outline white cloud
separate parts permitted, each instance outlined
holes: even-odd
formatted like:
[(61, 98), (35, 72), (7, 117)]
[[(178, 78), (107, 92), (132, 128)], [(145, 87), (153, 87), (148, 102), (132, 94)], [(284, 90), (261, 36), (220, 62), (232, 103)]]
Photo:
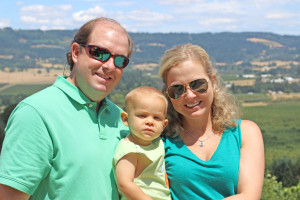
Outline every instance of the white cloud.
[(300, 0), (282, 0), (274, 2), (274, 0), (250, 0), (250, 2), (254, 3), (256, 5), (260, 5), (264, 7), (278, 5), (282, 5), (293, 4), (299, 2), (300, 2)]
[(137, 9), (126, 13), (122, 12), (112, 12), (108, 13), (108, 16), (114, 18), (122, 24), (128, 31), (133, 32), (139, 32), (137, 31), (146, 32), (157, 32), (159, 28), (161, 32), (164, 27), (165, 27), (164, 23), (169, 21), (173, 19), (173, 16), (165, 13), (153, 12), (152, 10), (146, 9)]
[(237, 21), (235, 20), (237, 19), (229, 18), (212, 18), (210, 19), (206, 19), (199, 21), (198, 20), (198, 24), (206, 26), (213, 26), (227, 24), (231, 24)]
[[(37, 5), (33, 5), (21, 7), (20, 12), (20, 17), (21, 21), (30, 25), (30, 26), (37, 25), (42, 25), (39, 27), (43, 30), (45, 29), (49, 29), (54, 25), (55, 25), (59, 27), (67, 25), (66, 21), (70, 21), (67, 18), (68, 11), (72, 11), (72, 5), (68, 4), (64, 5), (57, 5), (51, 6)], [(57, 24), (57, 21), (62, 22), (59, 24)]]
[(72, 10), (72, 5), (68, 4), (67, 5), (63, 5), (57, 6), (58, 8), (64, 11), (68, 11)]
[[(125, 1), (119, 0), (112, 1), (84, 0), (73, 4), (69, 4), (46, 6), (42, 1), (37, 5), (28, 5), (28, 2), (24, 0), (16, 0), (15, 6), (11, 9), (15, 12), (10, 11), (6, 14), (0, 14), (1, 18), (9, 19), (7, 14), (11, 14), (11, 21), (0, 19), (0, 27), (14, 26), (18, 25), (27, 28), (42, 28), (43, 30), (56, 29), (64, 29), (77, 28), (83, 23), (91, 19), (102, 16), (107, 17), (112, 17), (118, 21), (130, 31), (157, 32), (191, 32), (210, 31), (214, 32), (231, 30), (240, 31), (271, 31), (276, 32), (281, 31), (298, 33), (300, 25), (299, 4), (300, 0), (282, 0), (280, 1), (270, 0), (168, 0), (142, 1), (138, 0), (129, 0)], [(13, 17), (19, 17), (21, 19), (21, 23)]]
[(207, 1), (205, 0), (162, 0), (158, 1), (158, 4), (164, 5), (175, 6), (189, 5), (195, 3), (199, 3), (199, 2), (201, 3)]
[(186, 24), (186, 28), (185, 30), (194, 32), (205, 31), (211, 31), (215, 32), (222, 31), (267, 31), (274, 30), (274, 27), (281, 27), (280, 29), (285, 30), (293, 24), (300, 24), (295, 21), (300, 21), (297, 7), (295, 1), (289, 0), (276, 1), (272, 0), (246, 0), (242, 1), (234, 0), (224, 0), (202, 1), (186, 2), (187, 4), (180, 6), (178, 6), (180, 1), (175, 1), (178, 3), (173, 5), (171, 0), (166, 0), (165, 4), (170, 4), (165, 14), (172, 14), (173, 18), (177, 20), (178, 26), (173, 25), (173, 20), (172, 23), (172, 29), (182, 30), (184, 28), (179, 24)]
[(171, 12), (175, 14), (190, 15), (196, 15), (196, 16), (201, 14), (208, 13), (213, 15), (220, 14), (228, 13), (233, 14), (238, 14), (243, 13), (243, 9), (242, 7), (243, 3), (238, 1), (233, 0), (225, 1), (216, 1), (196, 0), (191, 0), (181, 4), (182, 3), (172, 4), (173, 0), (169, 0), (167, 1), (168, 5), (170, 2), (170, 7), (168, 8)]
[[(111, 6), (126, 7), (131, 6), (129, 5), (135, 4), (135, 2), (129, 1), (116, 1), (112, 2), (109, 2), (110, 7)], [(98, 2), (99, 0), (96, 1)]]
[(40, 29), (41, 30), (45, 31), (50, 29), (49, 28), (48, 26), (41, 26)]
[(4, 18), (0, 18), (0, 28), (9, 27), (10, 25), (10, 20)]
[(93, 19), (97, 17), (103, 17), (107, 16), (107, 12), (102, 8), (98, 6), (96, 6), (96, 7), (88, 9), (89, 10), (79, 11), (77, 12), (72, 15), (73, 20), (77, 22), (85, 22), (89, 20)]
[(283, 12), (274, 13), (276, 12), (272, 13), (270, 13), (266, 15), (267, 20), (268, 19), (272, 19), (276, 20), (281, 19), (290, 19), (294, 17), (295, 16), (291, 13)]
[(65, 15), (64, 11), (67, 11), (72, 10), (72, 5), (68, 4), (69, 5), (59, 5), (51, 6), (37, 5), (25, 6), (20, 9), (22, 15), (23, 14), (28, 14), (32, 13), (32, 15), (39, 16), (46, 16), (46, 15), (50, 17), (52, 15), (53, 17), (53, 14), (59, 14), (59, 16)]
[(23, 1), (19, 1), (15, 3), (17, 4), (15, 5), (20, 6), (24, 4), (24, 2)]
[(50, 21), (49, 19), (39, 19), (35, 17), (29, 16), (21, 16), (21, 20), (26, 23), (42, 24), (46, 24), (51, 22)]
[(128, 19), (136, 21), (151, 22), (160, 21), (164, 21), (172, 19), (172, 16), (168, 14), (161, 13), (155, 12), (145, 9), (141, 9), (139, 10), (135, 10), (125, 15), (128, 15)]

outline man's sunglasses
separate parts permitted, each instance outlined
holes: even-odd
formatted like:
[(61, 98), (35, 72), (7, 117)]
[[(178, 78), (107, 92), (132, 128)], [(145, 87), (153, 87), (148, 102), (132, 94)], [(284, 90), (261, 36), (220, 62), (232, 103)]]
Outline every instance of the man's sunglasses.
[(113, 57), (114, 59), (114, 65), (119, 68), (124, 68), (128, 65), (129, 61), (129, 58), (125, 56), (121, 55), (112, 55), (109, 50), (106, 49), (95, 45), (79, 44), (80, 46), (87, 47), (89, 51), (88, 51), (91, 57), (97, 60), (105, 62), (111, 58), (109, 57)]
[(205, 79), (197, 79), (185, 84), (179, 84), (173, 85), (169, 87), (168, 87), (166, 92), (170, 98), (174, 99), (178, 99), (179, 98), (187, 91), (187, 87), (188, 87), (193, 91), (199, 93), (204, 93), (207, 91), (208, 87), (208, 81)]

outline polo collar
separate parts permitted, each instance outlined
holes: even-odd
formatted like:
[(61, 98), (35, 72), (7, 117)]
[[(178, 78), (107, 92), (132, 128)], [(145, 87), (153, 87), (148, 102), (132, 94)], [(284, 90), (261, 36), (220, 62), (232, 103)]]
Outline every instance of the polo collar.
[[(80, 104), (84, 105), (88, 105), (91, 104), (95, 106), (96, 106), (97, 102), (92, 101), (88, 98), (74, 85), (67, 80), (67, 76), (58, 76), (57, 79), (53, 85), (61, 90), (68, 96), (72, 99)], [(109, 109), (109, 105), (110, 105), (109, 101), (106, 97), (102, 100), (101, 105), (101, 109), (105, 109), (105, 108)]]

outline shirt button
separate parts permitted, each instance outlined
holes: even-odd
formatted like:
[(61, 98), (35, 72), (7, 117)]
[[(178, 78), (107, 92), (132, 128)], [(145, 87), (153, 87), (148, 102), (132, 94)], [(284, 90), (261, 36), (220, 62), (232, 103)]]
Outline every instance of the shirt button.
[(91, 108), (94, 106), (92, 104), (88, 104), (88, 107)]

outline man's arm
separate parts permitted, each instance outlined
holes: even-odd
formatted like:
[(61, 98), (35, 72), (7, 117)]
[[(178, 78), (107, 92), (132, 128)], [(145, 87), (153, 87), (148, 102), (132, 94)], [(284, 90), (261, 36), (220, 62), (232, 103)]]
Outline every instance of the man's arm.
[(31, 195), (22, 192), (11, 187), (1, 184), (0, 185), (0, 200), (28, 200), (30, 196)]
[(133, 153), (130, 153), (121, 158), (118, 162), (116, 166), (116, 177), (119, 190), (130, 200), (151, 200), (151, 198), (144, 193), (133, 181), (134, 181), (135, 174), (137, 167), (138, 161), (137, 154)]

